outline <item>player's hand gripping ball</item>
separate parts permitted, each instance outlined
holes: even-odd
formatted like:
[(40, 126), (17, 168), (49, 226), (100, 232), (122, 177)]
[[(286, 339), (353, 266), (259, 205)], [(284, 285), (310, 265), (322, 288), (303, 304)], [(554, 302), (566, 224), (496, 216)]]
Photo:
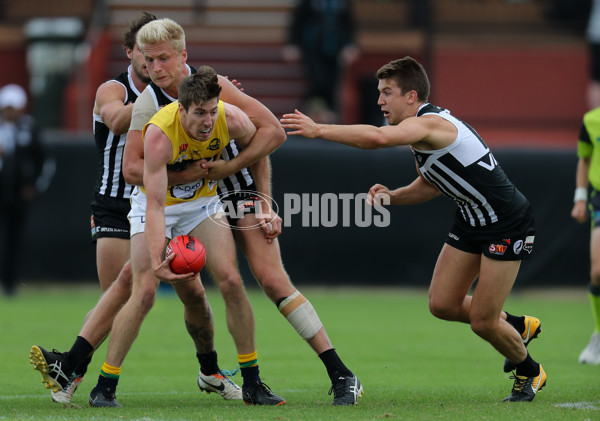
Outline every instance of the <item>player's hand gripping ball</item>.
[(178, 274), (183, 274), (192, 272), (196, 274), (200, 272), (204, 266), (206, 258), (206, 251), (202, 243), (195, 237), (187, 235), (179, 235), (171, 240), (168, 244), (166, 250), (166, 257), (170, 256), (172, 253), (176, 255), (170, 263), (171, 270)]

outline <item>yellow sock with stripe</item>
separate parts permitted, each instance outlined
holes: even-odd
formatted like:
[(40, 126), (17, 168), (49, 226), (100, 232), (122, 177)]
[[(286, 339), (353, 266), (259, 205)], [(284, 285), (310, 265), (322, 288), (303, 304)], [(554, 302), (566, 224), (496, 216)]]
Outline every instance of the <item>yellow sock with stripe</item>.
[(121, 372), (121, 367), (114, 367), (104, 362), (104, 363), (101, 369), (100, 374), (101, 376), (118, 380), (120, 376)]
[(121, 367), (115, 367), (108, 364), (105, 361), (101, 369), (100, 374), (98, 378), (98, 382), (97, 387), (101, 389), (106, 389), (110, 390), (114, 392), (118, 384), (121, 372)]
[(241, 374), (243, 378), (244, 383), (256, 383), (260, 382), (258, 362), (257, 356), (257, 352), (255, 350), (253, 353), (247, 354), (238, 354), (238, 361), (240, 368)]

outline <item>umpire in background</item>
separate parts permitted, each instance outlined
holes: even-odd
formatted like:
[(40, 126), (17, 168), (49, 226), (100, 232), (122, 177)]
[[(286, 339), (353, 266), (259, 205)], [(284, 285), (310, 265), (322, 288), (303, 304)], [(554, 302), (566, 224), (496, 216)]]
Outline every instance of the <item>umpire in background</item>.
[(0, 265), (0, 278), (4, 294), (11, 296), (16, 293), (17, 279), (17, 271), (19, 267), (20, 248), (23, 242), (24, 224), (26, 223), (29, 206), (37, 191), (36, 183), (42, 172), (44, 161), (44, 153), (32, 117), (26, 114), (27, 97), (25, 91), (19, 85), (9, 84), (0, 89), (0, 250), (1, 254)]

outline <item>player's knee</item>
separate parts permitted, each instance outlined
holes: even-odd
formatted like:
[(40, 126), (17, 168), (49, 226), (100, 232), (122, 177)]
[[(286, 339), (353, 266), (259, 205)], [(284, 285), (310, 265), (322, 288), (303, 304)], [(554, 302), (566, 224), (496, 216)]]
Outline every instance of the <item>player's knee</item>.
[(116, 281), (110, 289), (116, 289), (118, 292), (118, 296), (122, 298), (126, 301), (131, 294), (132, 288), (132, 278), (133, 276), (130, 265), (126, 265), (120, 273)]
[(257, 281), (267, 296), (274, 302), (276, 302), (282, 297), (288, 296), (294, 293), (295, 289), (292, 285), (290, 280), (286, 273), (284, 272), (273, 270), (275, 271), (264, 271), (260, 273), (254, 273)]
[(238, 272), (232, 271), (219, 279), (218, 284), (219, 289), (224, 298), (226, 299), (230, 298), (235, 299), (241, 295), (245, 294), (244, 287), (242, 282), (241, 277)]
[(204, 307), (206, 302), (206, 292), (204, 286), (198, 282), (191, 288), (186, 289), (184, 293), (179, 295), (182, 302), (186, 307), (195, 306), (199, 306)]
[(140, 287), (136, 294), (133, 298), (138, 302), (138, 306), (146, 313), (150, 311), (155, 301), (156, 295), (156, 289), (148, 286), (149, 287)]
[(444, 320), (454, 320), (454, 316), (455, 310), (444, 301), (430, 297), (429, 300), (429, 309), (431, 314), (437, 318)]
[(278, 308), (281, 313), (295, 329), (300, 336), (305, 340), (308, 341), (314, 337), (323, 326), (313, 306), (299, 291), (295, 291), (294, 293), (279, 303)]
[(116, 281), (118, 284), (131, 287), (133, 279), (133, 273), (131, 265), (131, 261), (129, 259), (123, 267), (118, 276)]
[(484, 339), (490, 338), (493, 334), (496, 328), (497, 324), (490, 321), (486, 319), (481, 319), (472, 317), (470, 324), (471, 329), (475, 334)]

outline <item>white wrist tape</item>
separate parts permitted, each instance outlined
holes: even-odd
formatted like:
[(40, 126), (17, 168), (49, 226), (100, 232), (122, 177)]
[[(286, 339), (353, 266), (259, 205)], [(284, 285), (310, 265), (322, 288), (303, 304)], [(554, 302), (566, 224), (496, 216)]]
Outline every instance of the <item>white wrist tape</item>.
[(322, 324), (312, 304), (302, 295), (296, 290), (292, 295), (288, 297), (279, 304), (278, 308), (281, 313), (295, 329), (302, 338), (307, 341), (313, 338), (318, 332), (322, 328)]
[(575, 189), (574, 198), (574, 203), (578, 201), (587, 201), (588, 194), (587, 192), (587, 188), (583, 187), (578, 187)]

